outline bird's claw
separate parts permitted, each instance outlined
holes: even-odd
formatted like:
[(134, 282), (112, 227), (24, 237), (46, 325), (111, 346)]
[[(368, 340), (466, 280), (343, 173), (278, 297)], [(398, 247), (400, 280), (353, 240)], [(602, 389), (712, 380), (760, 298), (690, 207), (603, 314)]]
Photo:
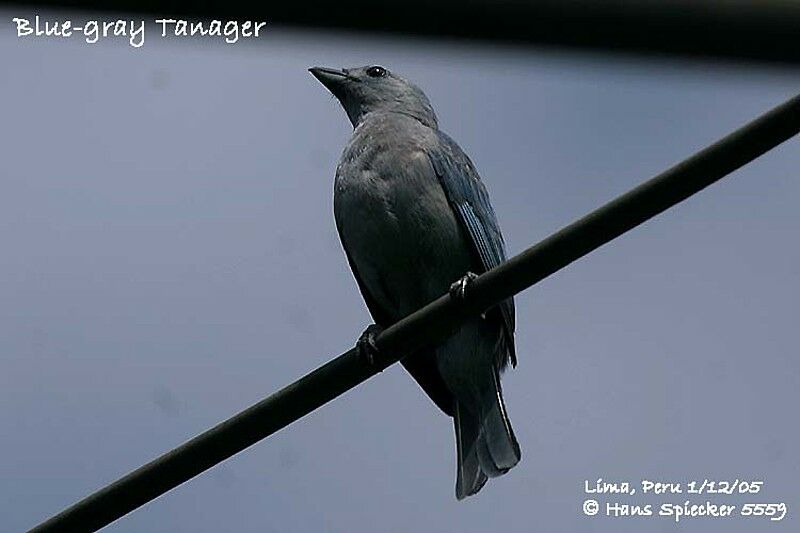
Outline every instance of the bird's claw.
[(384, 329), (376, 324), (372, 324), (363, 331), (356, 344), (356, 349), (359, 356), (371, 366), (375, 365), (375, 359), (379, 352), (375, 339)]
[(465, 275), (451, 285), (449, 291), (450, 296), (455, 299), (461, 301), (465, 300), (466, 296), (466, 291), (468, 287), (478, 276), (477, 274), (468, 271)]

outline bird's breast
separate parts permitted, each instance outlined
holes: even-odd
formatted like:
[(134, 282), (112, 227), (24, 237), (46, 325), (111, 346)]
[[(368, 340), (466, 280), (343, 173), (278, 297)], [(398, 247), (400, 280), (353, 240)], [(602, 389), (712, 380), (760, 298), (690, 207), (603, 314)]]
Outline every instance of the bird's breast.
[(334, 212), (341, 239), (353, 262), (358, 275), (370, 293), (398, 319), (444, 293), (452, 282), (469, 269), (469, 252), (461, 230), (441, 187), (423, 152), (398, 153), (365, 150), (349, 160), (344, 157), (336, 176), (334, 199)]

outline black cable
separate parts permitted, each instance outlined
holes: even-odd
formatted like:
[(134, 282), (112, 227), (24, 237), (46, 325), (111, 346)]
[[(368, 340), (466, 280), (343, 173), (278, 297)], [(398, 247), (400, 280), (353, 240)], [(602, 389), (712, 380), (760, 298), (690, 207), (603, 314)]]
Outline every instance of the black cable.
[(476, 314), (512, 296), (704, 188), (756, 158), (800, 131), (800, 99), (798, 95), (691, 157), (569, 225), (505, 263), (479, 277), (470, 285), (464, 302), (457, 304), (446, 294), (386, 330), (375, 340), (381, 353), (373, 366), (368, 365), (352, 349), (260, 402), (82, 500), (31, 531), (95, 531), (277, 431), (352, 388), (423, 345), (442, 339), (454, 330), (466, 316)]

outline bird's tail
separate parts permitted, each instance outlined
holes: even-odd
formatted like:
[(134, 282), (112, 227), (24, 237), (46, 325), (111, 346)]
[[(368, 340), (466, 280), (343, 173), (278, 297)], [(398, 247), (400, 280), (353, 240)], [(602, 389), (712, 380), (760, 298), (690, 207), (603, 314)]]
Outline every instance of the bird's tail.
[(493, 385), (476, 412), (461, 402), (457, 402), (454, 411), (454, 421), (457, 451), (457, 472), (456, 495), (459, 500), (476, 493), (483, 487), (489, 477), (496, 477), (504, 474), (520, 461), (521, 451), (506, 413), (498, 376), (495, 370), (493, 377)]
[(481, 468), (477, 445), (480, 438), (480, 428), (479, 419), (467, 410), (464, 405), (456, 401), (454, 411), (454, 422), (457, 452), (457, 466), (456, 497), (460, 500), (479, 491), (487, 481), (487, 476)]

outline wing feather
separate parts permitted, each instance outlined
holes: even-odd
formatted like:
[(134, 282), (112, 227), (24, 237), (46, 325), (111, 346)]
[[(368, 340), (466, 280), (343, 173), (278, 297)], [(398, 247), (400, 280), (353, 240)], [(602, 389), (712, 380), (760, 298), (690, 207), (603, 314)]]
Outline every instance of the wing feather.
[[(484, 185), (469, 158), (451, 138), (439, 130), (438, 135), (439, 145), (427, 151), (436, 174), (450, 205), (469, 237), (475, 254), (484, 272), (490, 270), (506, 260), (505, 245), (496, 216), (490, 202)], [(508, 363), (515, 367), (517, 362), (513, 335), (515, 328), (515, 311), (513, 298), (509, 298), (498, 306), (500, 316), (502, 323), (504, 348), (498, 351), (498, 367), (503, 369)]]

